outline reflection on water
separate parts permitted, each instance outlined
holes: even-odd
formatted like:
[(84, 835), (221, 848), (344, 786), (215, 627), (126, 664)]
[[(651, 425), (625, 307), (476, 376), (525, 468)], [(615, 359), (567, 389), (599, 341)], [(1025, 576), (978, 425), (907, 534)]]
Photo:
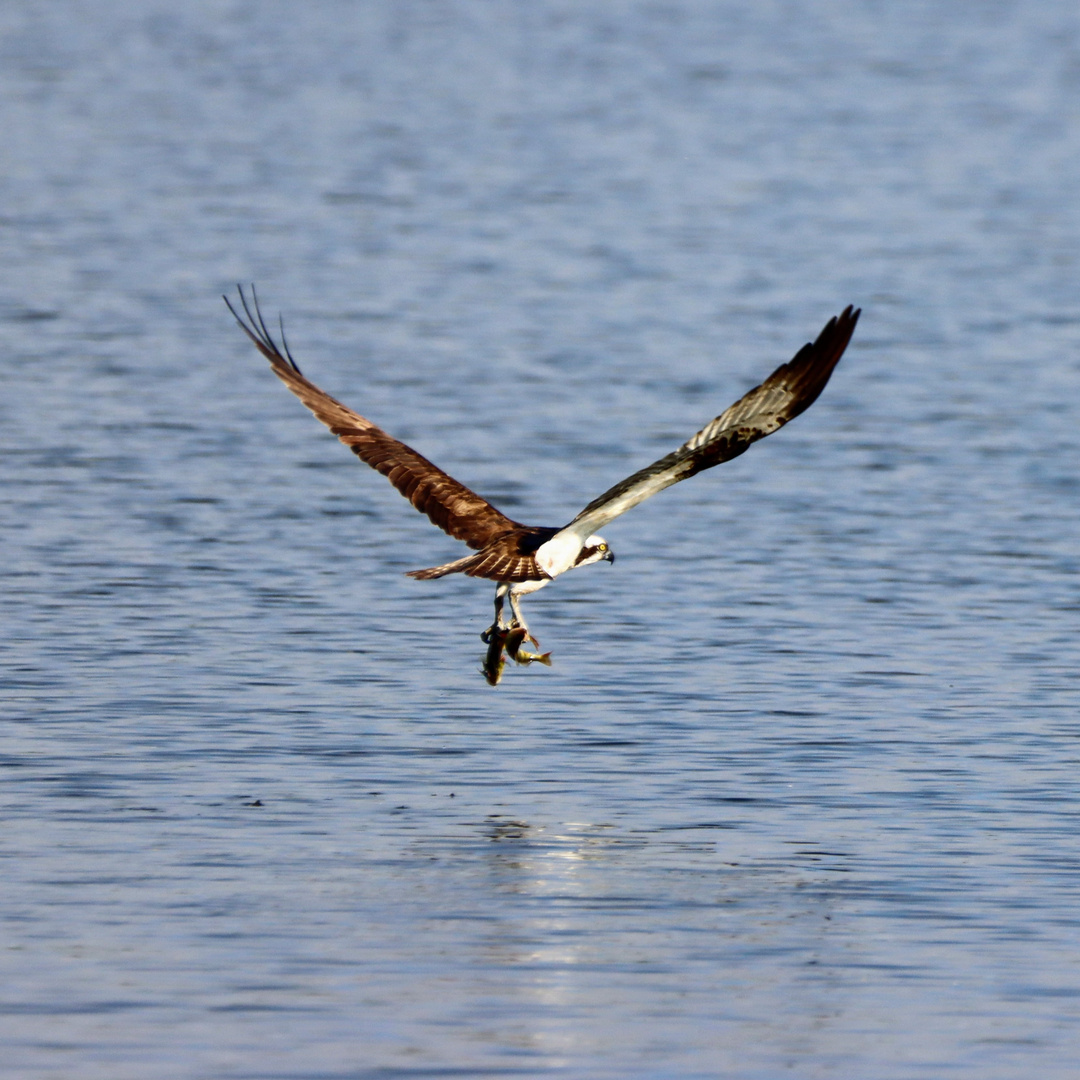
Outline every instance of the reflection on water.
[[(451, 4), (95, 5), (93, 17), (68, 1), (0, 9), (5, 154), (0, 321), (4, 334), (2, 575), (3, 1039), (10, 1074), (36, 1078), (519, 1076), (1069, 1078), (1077, 1056), (1077, 427), (1080, 321), (1076, 305), (1079, 13), (1065, 2), (967, 9), (865, 5), (580, 7), (546, 1), (510, 10)], [(487, 584), (402, 576), (462, 553), (312, 422), (234, 331), (219, 294), (254, 279), (312, 378), (521, 519), (566, 521), (598, 492), (681, 442), (851, 301), (865, 308), (858, 336), (823, 397), (805, 417), (739, 459), (645, 503), (610, 528), (620, 561), (608, 572), (571, 574), (529, 600), (552, 669), (513, 669), (495, 692), (478, 675), (491, 600)]]

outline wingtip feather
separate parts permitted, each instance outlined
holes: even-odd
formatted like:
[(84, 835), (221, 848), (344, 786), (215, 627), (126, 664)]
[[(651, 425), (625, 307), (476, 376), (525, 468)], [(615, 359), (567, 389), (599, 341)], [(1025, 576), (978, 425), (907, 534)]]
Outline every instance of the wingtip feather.
[(222, 296), (230, 312), (246, 335), (277, 371), (282, 368), (303, 375), (290, 350), (285, 337), (283, 319), (279, 314), (281, 341), (280, 347), (267, 326), (260, 307), (255, 286), (251, 285), (251, 300), (250, 305), (243, 286), (238, 283), (237, 289), (244, 316), (242, 317), (227, 295)]

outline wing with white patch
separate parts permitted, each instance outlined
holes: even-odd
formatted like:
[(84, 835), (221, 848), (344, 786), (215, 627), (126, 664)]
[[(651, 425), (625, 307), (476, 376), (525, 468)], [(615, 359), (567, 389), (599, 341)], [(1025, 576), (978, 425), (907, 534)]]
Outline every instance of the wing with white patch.
[(819, 397), (852, 337), (860, 312), (849, 305), (841, 315), (830, 320), (813, 343), (808, 343), (788, 362), (689, 439), (683, 446), (634, 474), (593, 500), (576, 518), (538, 553), (542, 566), (549, 552), (556, 563), (555, 555), (570, 551), (569, 537), (578, 538), (578, 542), (659, 491), (693, 475), (739, 456), (754, 442), (770, 434), (807, 409)]

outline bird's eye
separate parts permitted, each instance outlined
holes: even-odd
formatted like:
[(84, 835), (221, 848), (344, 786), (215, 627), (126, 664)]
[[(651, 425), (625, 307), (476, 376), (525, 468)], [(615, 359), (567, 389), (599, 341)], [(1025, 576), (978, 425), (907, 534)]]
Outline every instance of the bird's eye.
[(601, 551), (606, 551), (607, 547), (606, 543), (603, 543), (598, 546), (598, 550)]

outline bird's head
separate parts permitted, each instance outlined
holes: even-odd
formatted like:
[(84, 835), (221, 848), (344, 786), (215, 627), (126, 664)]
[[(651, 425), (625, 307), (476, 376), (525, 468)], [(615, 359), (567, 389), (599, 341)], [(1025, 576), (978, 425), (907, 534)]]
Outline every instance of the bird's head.
[(585, 541), (574, 565), (578, 567), (601, 561), (607, 561), (613, 564), (615, 560), (615, 555), (605, 540), (597, 535), (591, 535)]

